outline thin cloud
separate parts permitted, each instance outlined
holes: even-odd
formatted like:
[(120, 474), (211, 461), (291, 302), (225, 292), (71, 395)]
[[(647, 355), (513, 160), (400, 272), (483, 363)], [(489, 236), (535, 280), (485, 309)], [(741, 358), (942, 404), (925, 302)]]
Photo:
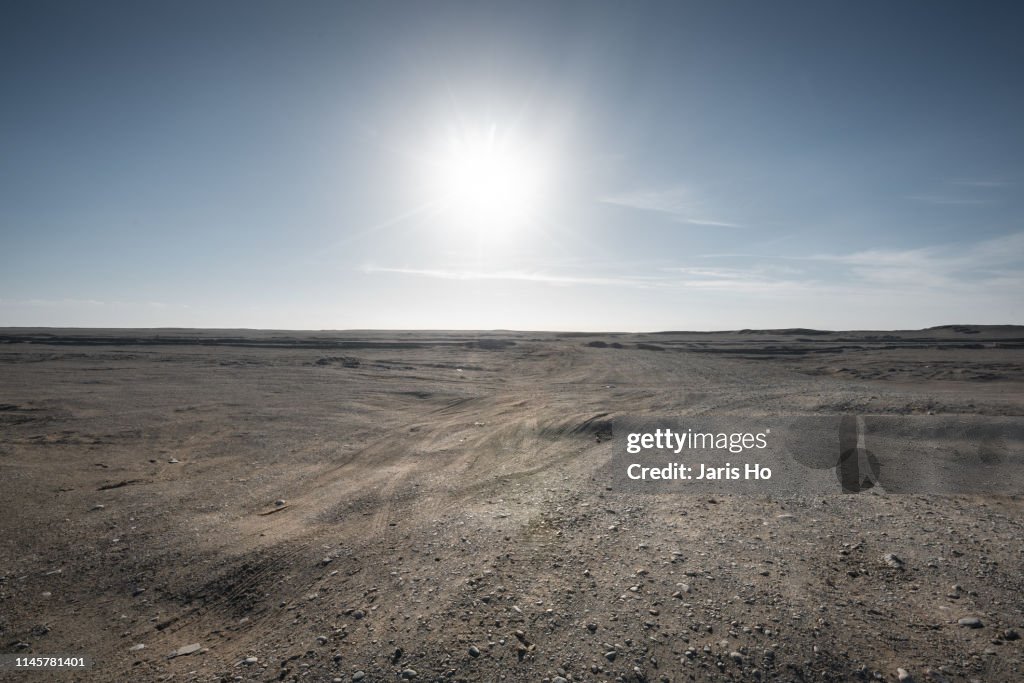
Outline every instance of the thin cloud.
[(368, 274), (387, 274), (457, 281), (503, 281), (536, 283), (554, 286), (599, 286), (745, 295), (813, 296), (901, 296), (910, 291), (927, 291), (936, 296), (974, 296), (1024, 289), (1024, 232), (984, 240), (973, 244), (948, 244), (909, 249), (871, 249), (842, 254), (820, 254), (804, 257), (787, 257), (784, 265), (769, 262), (762, 256), (759, 263), (748, 267), (688, 265), (662, 267), (644, 274), (624, 273), (585, 276), (551, 271), (521, 270), (485, 271), (455, 268), (413, 268), (366, 265), (359, 270)]
[(638, 275), (586, 276), (564, 275), (539, 272), (510, 270), (490, 272), (454, 269), (408, 268), (365, 266), (359, 270), (368, 274), (391, 274), (447, 280), (468, 281), (513, 281), (537, 283), (560, 286), (607, 286), (646, 289), (679, 289), (741, 293), (761, 293), (791, 291), (796, 292), (808, 286), (805, 281), (776, 279), (740, 269), (670, 268), (661, 268), (662, 275)]
[(1008, 187), (1012, 184), (1010, 182), (999, 180), (953, 180), (948, 182), (949, 184), (958, 186), (984, 188), (1001, 188)]
[(689, 212), (692, 208), (692, 194), (688, 187), (681, 186), (671, 188), (638, 190), (605, 197), (600, 200), (604, 203), (640, 210), (664, 213), (680, 216)]
[(972, 244), (949, 244), (910, 249), (884, 249), (866, 250), (843, 255), (820, 254), (809, 258), (813, 260), (836, 263), (849, 267), (851, 275), (863, 282), (881, 285), (902, 285), (914, 287), (949, 288), (970, 288), (1001, 287), (1024, 276), (1024, 231), (989, 239)]
[(742, 227), (742, 225), (737, 223), (723, 221), (691, 218), (688, 218), (683, 221), (690, 224), (698, 225), (720, 227), (728, 227), (733, 228)]
[(509, 270), (503, 271), (483, 271), (456, 269), (430, 268), (410, 268), (386, 267), (369, 265), (360, 268), (361, 272), (369, 274), (381, 273), (423, 277), (437, 279), (467, 281), (496, 280), (532, 282), (556, 285), (589, 285), (647, 287), (656, 284), (657, 279), (639, 276), (603, 277), (560, 275), (537, 272)]
[(916, 201), (929, 204), (954, 206), (957, 205), (987, 205), (995, 203), (995, 200), (989, 199), (959, 197), (939, 195), (910, 195), (906, 198)]
[(674, 187), (651, 189), (644, 189), (608, 196), (601, 199), (602, 203), (643, 211), (665, 214), (680, 222), (695, 225), (713, 227), (742, 227), (738, 223), (716, 219), (707, 218), (700, 215), (705, 213), (690, 187), (679, 185)]
[(34, 298), (30, 299), (14, 299), (0, 298), (0, 306), (25, 307), (52, 307), (65, 306), (88, 307), (127, 307), (131, 306), (157, 308), (187, 308), (190, 306), (183, 304), (173, 304), (155, 301), (137, 302), (131, 302), (112, 300), (83, 299), (75, 298), (49, 299)]

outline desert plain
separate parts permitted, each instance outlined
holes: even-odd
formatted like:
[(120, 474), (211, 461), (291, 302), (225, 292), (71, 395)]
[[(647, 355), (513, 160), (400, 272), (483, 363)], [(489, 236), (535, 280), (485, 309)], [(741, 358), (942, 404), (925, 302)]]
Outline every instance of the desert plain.
[(998, 492), (948, 495), (871, 491), (771, 495), (648, 493), (614, 487), (606, 474), (617, 419), (648, 414), (745, 419), (777, 416), (975, 416), (1024, 419), (1024, 327), (959, 325), (912, 331), (745, 330), (736, 332), (607, 333), (2, 329), (0, 337), (0, 653), (88, 656), (88, 669), (39, 672), (0, 670), (2, 680), (171, 681), (979, 681), (1024, 681), (1024, 513), (1017, 480), (1003, 478)]

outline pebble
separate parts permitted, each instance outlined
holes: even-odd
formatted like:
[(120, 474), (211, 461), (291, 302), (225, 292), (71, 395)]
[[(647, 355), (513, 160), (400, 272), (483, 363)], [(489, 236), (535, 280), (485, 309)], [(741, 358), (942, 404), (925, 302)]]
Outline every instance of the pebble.
[(974, 629), (982, 628), (983, 624), (979, 618), (975, 617), (966, 617), (958, 619), (958, 625)]
[(564, 678), (560, 676), (556, 676), (552, 679), (552, 683), (568, 683), (567, 679)]
[(145, 648), (145, 644), (143, 644), (139, 643), (134, 645), (129, 648), (129, 651), (139, 651)]
[(321, 635), (316, 637), (317, 644), (324, 645), (328, 642), (328, 637)]
[(480, 656), (481, 652), (475, 645), (469, 647), (468, 650), (469, 655), (475, 658)]
[(417, 677), (418, 673), (413, 669), (409, 668), (401, 671), (401, 678), (406, 679), (412, 679)]
[(586, 627), (591, 633), (595, 633), (598, 628), (597, 624), (593, 623), (588, 623)]
[(614, 661), (615, 660), (617, 656), (617, 652), (614, 650), (610, 650), (610, 651), (605, 652), (604, 657), (610, 661)]
[(897, 680), (905, 682), (912, 683), (913, 680), (911, 674), (906, 670), (902, 668), (897, 668)]
[(279, 499), (275, 500), (274, 505), (277, 507), (281, 507), (285, 505), (286, 503), (287, 502), (283, 499)]
[(201, 649), (201, 645), (197, 642), (192, 644), (186, 645), (179, 648), (170, 654), (167, 659), (169, 659), (177, 657), (190, 655), (197, 652)]
[(904, 563), (902, 559), (892, 553), (888, 553), (883, 556), (883, 560), (885, 564), (894, 569), (901, 569), (904, 567)]
[(180, 461), (177, 459), (172, 457), (172, 458), (168, 460), (168, 463), (171, 464), (178, 464)]
[(359, 681), (364, 680), (366, 673), (360, 670), (353, 673), (352, 680), (355, 681)]
[(245, 658), (242, 662), (243, 664), (248, 665), (253, 665), (257, 663), (258, 663), (258, 658), (254, 656), (252, 656)]

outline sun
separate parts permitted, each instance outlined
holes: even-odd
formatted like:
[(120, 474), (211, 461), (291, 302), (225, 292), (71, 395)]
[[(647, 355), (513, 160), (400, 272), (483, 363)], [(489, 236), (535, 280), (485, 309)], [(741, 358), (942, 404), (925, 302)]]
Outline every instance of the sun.
[(483, 134), (464, 134), (447, 141), (431, 169), (433, 190), (444, 219), (460, 228), (482, 233), (504, 232), (514, 228), (526, 227), (536, 218), (541, 207), (546, 170), (536, 154), (528, 146), (499, 136), (493, 127)]

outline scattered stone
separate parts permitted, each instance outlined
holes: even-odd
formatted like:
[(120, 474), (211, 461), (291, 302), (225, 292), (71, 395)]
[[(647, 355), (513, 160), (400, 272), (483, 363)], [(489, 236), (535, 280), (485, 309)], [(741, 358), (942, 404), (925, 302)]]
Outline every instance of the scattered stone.
[(278, 507), (284, 506), (287, 502), (283, 499), (278, 499), (274, 501), (274, 505)]
[(169, 465), (170, 464), (178, 464), (180, 461), (177, 459), (173, 457), (168, 460)]
[(105, 506), (102, 504), (96, 504), (90, 509), (93, 511), (97, 511), (105, 509)]
[(129, 651), (139, 651), (146, 648), (145, 644), (143, 644), (139, 643), (134, 645), (129, 648)]
[(564, 678), (560, 676), (556, 676), (552, 679), (552, 683), (568, 683), (567, 679)]
[(418, 672), (411, 668), (407, 668), (400, 673), (402, 679), (413, 679), (418, 676)]
[(354, 618), (358, 620), (362, 619), (365, 617), (365, 613), (362, 609), (357, 609), (352, 612), (353, 619)]
[(588, 623), (586, 627), (591, 633), (592, 633), (596, 632), (598, 628), (597, 624), (593, 623)]
[(468, 647), (468, 652), (470, 656), (475, 658), (480, 656), (481, 652), (475, 645)]
[(187, 645), (181, 647), (169, 654), (167, 658), (171, 659), (182, 656), (187, 656), (198, 652), (202, 646), (198, 643), (195, 643)]
[(254, 656), (251, 656), (246, 658), (241, 662), (246, 665), (253, 665), (258, 663), (258, 658)]
[(366, 675), (363, 671), (360, 670), (355, 672), (352, 676), (352, 681), (360, 681), (364, 679)]
[(975, 617), (965, 617), (958, 620), (958, 624), (961, 626), (974, 629), (981, 628), (983, 627), (983, 623), (979, 618)]
[(883, 556), (883, 560), (888, 567), (895, 569), (903, 569), (905, 564), (903, 560), (891, 552)]
[(913, 679), (910, 673), (906, 670), (902, 668), (897, 668), (897, 679), (902, 682), (909, 683), (913, 683)]
[(617, 657), (617, 651), (613, 650), (605, 652), (604, 656), (607, 660), (611, 661), (615, 661)]
[(323, 645), (327, 644), (328, 640), (327, 636), (320, 635), (316, 637), (316, 640), (318, 644)]
[(728, 654), (732, 660), (740, 664), (743, 660), (743, 657), (741, 653), (737, 651), (733, 651)]

